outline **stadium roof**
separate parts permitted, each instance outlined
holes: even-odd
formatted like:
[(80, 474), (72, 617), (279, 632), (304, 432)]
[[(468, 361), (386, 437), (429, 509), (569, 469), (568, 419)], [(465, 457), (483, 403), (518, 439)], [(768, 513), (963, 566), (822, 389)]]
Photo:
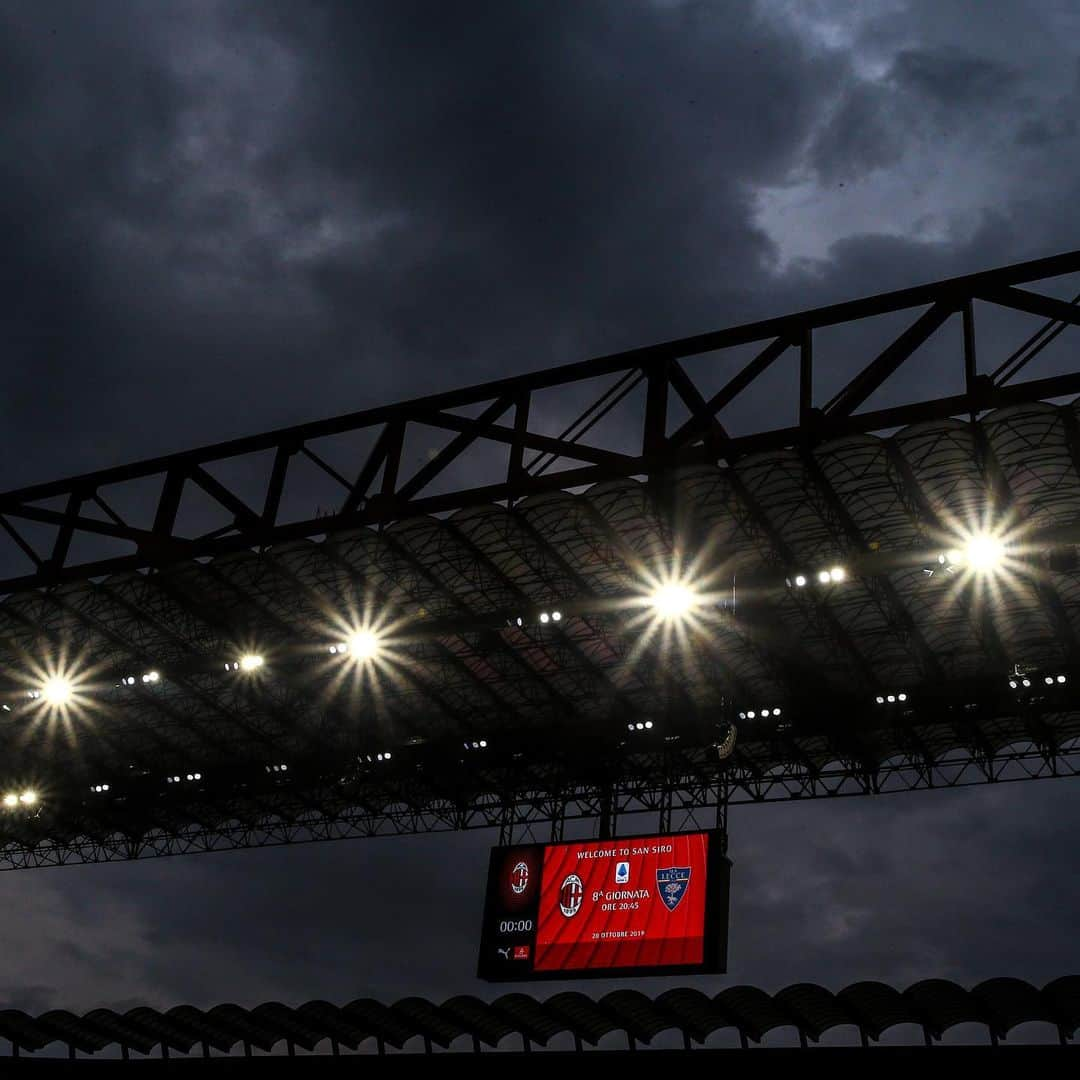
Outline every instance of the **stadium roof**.
[(317, 999), (294, 1008), (273, 1001), (248, 1010), (230, 1002), (204, 1010), (186, 1004), (163, 1011), (141, 1005), (122, 1014), (102, 1007), (81, 1015), (54, 1009), (35, 1017), (14, 1009), (0, 1011), (0, 1036), (10, 1041), (13, 1053), (39, 1051), (57, 1041), (68, 1046), (72, 1054), (94, 1055), (120, 1046), (124, 1053), (202, 1055), (300, 1049), (310, 1052), (373, 1050), (492, 1049), (515, 1049), (506, 1041), (516, 1036), (522, 1048), (545, 1047), (567, 1033), (578, 1051), (620, 1031), (630, 1046), (651, 1044), (663, 1031), (680, 1032), (687, 1049), (727, 1029), (736, 1031), (743, 1046), (761, 1041), (780, 1028), (795, 1029), (804, 1047), (837, 1028), (845, 1028), (865, 1046), (901, 1024), (921, 1027), (927, 1046), (939, 1041), (958, 1024), (980, 1025), (995, 1045), (1020, 1025), (1035, 1022), (1053, 1025), (1062, 1044), (1073, 1039), (1080, 1023), (1080, 975), (1055, 979), (1040, 989), (1016, 978), (992, 978), (967, 990), (945, 979), (927, 979), (900, 991), (881, 982), (857, 982), (835, 993), (817, 984), (799, 983), (770, 994), (754, 986), (732, 985), (711, 996), (695, 988), (676, 988), (651, 996), (624, 988), (595, 999), (579, 992), (560, 992), (542, 1001), (522, 993), (510, 993), (488, 1003), (469, 995), (454, 996), (441, 1004), (410, 996), (390, 1005), (362, 997), (341, 1006)]
[[(1076, 253), (824, 309), (0, 495), (0, 527), (29, 572), (8, 561), (0, 633), (1, 858), (10, 867), (170, 853), (291, 840), (500, 825), (505, 834), (573, 816), (659, 814), (659, 825), (729, 800), (872, 792), (1076, 772), (1080, 662), (1080, 454), (1076, 404), (1078, 372), (1017, 383), (1014, 375), (1080, 317), (1075, 306), (1016, 284), (1080, 271)], [(821, 408), (813, 406), (814, 335), (828, 328), (911, 310), (922, 311)], [(859, 409), (951, 319), (962, 334), (956, 357), (965, 392), (866, 412)], [(798, 358), (796, 425), (736, 437), (718, 417), (788, 352)], [(1051, 319), (989, 375), (975, 365), (975, 311), (986, 307)], [(614, 380), (576, 424), (554, 437), (537, 421), (541, 391), (594, 387), (597, 378)], [(689, 359), (755, 343), (765, 346), (711, 396), (688, 375)], [(600, 419), (639, 390), (640, 454), (616, 450), (595, 436)], [(685, 618), (663, 621), (652, 602), (665, 581), (695, 590)], [(464, 467), (468, 452), (500, 450), (506, 479), (480, 485)], [(410, 430), (442, 430), (448, 441), (408, 470)], [(302, 461), (340, 490), (313, 516)], [(360, 435), (368, 441), (335, 464), (320, 441)]]

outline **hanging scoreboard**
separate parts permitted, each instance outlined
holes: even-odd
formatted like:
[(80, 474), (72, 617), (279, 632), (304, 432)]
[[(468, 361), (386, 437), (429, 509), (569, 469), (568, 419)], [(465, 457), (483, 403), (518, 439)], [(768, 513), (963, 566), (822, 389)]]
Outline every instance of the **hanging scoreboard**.
[(726, 958), (730, 867), (716, 831), (494, 848), (491, 854), (478, 969), (480, 978), (497, 981), (617, 975), (648, 975), (686, 973), (718, 973), (726, 970)]

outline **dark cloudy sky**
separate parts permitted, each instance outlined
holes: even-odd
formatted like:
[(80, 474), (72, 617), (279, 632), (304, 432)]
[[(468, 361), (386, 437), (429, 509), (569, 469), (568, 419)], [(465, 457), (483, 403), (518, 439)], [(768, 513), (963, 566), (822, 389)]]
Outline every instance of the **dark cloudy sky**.
[[(40, 480), (836, 300), (1080, 247), (1080, 10), (1074, 2), (690, 2), (478, 3), (2, 2), (0, 11), (0, 429), (5, 442), (0, 488)], [(491, 992), (472, 978), (486, 850), (493, 837), (476, 834), (326, 845), (0, 877), (0, 999), (20, 1007), (195, 1003)], [(755, 807), (733, 813), (734, 899), (730, 980), (775, 987), (803, 978), (838, 987), (863, 976), (902, 983), (940, 974), (966, 982), (1005, 972), (1038, 981), (1078, 969), (1075, 826), (1080, 786), (1063, 782), (827, 805)]]

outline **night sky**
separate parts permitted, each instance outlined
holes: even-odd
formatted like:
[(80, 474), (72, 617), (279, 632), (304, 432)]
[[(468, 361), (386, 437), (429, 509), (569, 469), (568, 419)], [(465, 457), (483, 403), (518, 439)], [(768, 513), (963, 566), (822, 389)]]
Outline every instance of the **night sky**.
[[(0, 2), (0, 420), (3, 489), (742, 322), (1080, 247), (1080, 10), (1074, 2), (840, 2), (380, 3), (48, 2)], [(238, 1003), (499, 993), (473, 978), (489, 832), (320, 845), (0, 875), (0, 1005), (26, 1008)], [(734, 809), (731, 818), (734, 893), (729, 977), (700, 981), (705, 990), (740, 981), (773, 989), (804, 979), (836, 988), (863, 977), (900, 984), (939, 975), (967, 984), (1002, 973), (1040, 982), (1079, 970), (1080, 859), (1075, 843), (1080, 784), (1062, 780), (965, 791)], [(923, 367), (898, 388), (917, 395), (953, 391)], [(860, 358), (854, 352), (822, 371), (822, 401)], [(760, 401), (733, 424), (781, 426)]]

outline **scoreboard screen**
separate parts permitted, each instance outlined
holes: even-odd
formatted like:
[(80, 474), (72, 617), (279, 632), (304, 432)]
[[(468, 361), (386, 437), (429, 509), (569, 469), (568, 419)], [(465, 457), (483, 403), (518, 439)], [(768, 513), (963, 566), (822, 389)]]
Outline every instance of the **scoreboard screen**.
[(614, 975), (724, 972), (726, 956), (730, 864), (715, 832), (704, 832), (494, 848), (491, 854), (478, 969), (479, 977), (494, 981)]

